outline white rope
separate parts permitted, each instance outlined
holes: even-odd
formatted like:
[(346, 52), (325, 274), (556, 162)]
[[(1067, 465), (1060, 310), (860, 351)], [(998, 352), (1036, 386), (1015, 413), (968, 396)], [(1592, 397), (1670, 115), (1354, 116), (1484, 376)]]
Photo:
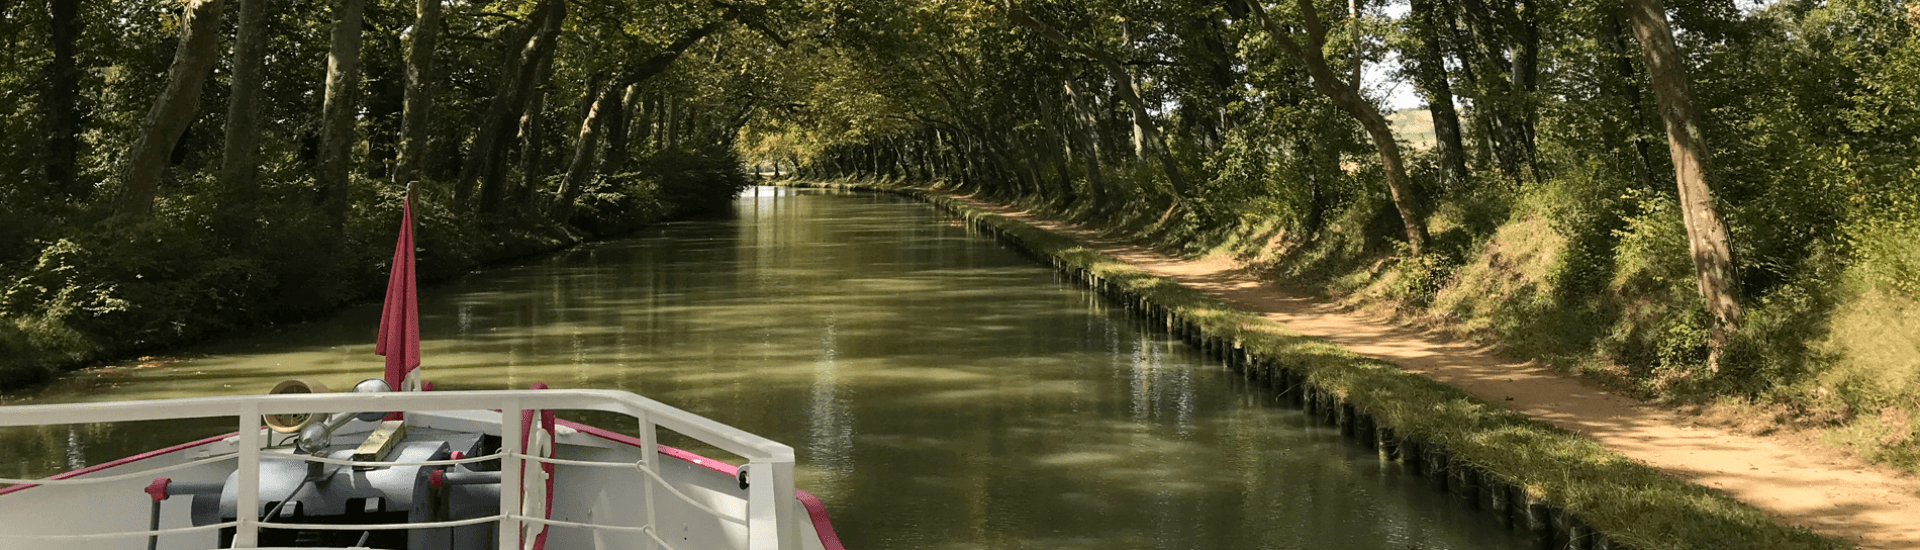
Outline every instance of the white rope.
[(24, 535), (0, 533), (0, 539), (60, 540), (91, 540), (142, 536), (140, 537), (179, 534), (220, 529), (237, 526), (237, 520), (228, 522), (190, 527), (147, 531), (86, 534), (44, 535)]
[(645, 473), (671, 493), (691, 505), (716, 517), (744, 525), (747, 521), (743, 518), (735, 518), (729, 514), (724, 514), (697, 501), (674, 487), (651, 469), (644, 466), (645, 461), (638, 461), (633, 464), (634, 468)]
[[(136, 472), (106, 476), (59, 479), (30, 479), (0, 478), (0, 484), (21, 484), (55, 486), (60, 485), (82, 485), (114, 482), (140, 478), (157, 474), (185, 469), (215, 462), (237, 459), (238, 454), (233, 454), (208, 458), (180, 464)], [(330, 464), (377, 467), (402, 466), (439, 466), (465, 464), (497, 460), (509, 455), (505, 453), (496, 453), (488, 455), (451, 460), (408, 462), (369, 462), (299, 454), (277, 455), (262, 455), (266, 457), (292, 459)], [(622, 463), (617, 465), (624, 467), (628, 465)]]
[(520, 458), (545, 463), (564, 465), (590, 467), (604, 467), (621, 468), (634, 467), (633, 463), (617, 462), (581, 461), (542, 457), (518, 453), (510, 455), (515, 458)]
[(262, 529), (336, 530), (343, 531), (432, 529), (457, 527), (497, 521), (509, 516), (501, 514), (461, 520), (450, 521), (392, 524), (315, 524), (293, 523), (274, 523), (262, 522), (257, 524)]
[(647, 474), (661, 486), (685, 502), (712, 515), (731, 522), (742, 524), (746, 524), (746, 520), (742, 518), (736, 518), (732, 515), (720, 512), (696, 500), (677, 489), (658, 474), (646, 466), (646, 460), (637, 461), (633, 464), (605, 462), (586, 462), (557, 459), (514, 453), (511, 457), (541, 462), (599, 467), (631, 467)]
[(502, 452), (488, 455), (458, 459), (406, 462), (384, 462), (362, 461), (347, 459), (340, 459), (311, 455), (293, 454), (274, 457), (296, 459), (319, 463), (368, 467), (415, 466), (440, 466), (464, 464), (497, 460), (510, 455)]
[(37, 480), (0, 478), (0, 484), (24, 484), (54, 486), (61, 485), (81, 485), (114, 482), (140, 478), (157, 474), (190, 468), (210, 463), (236, 459), (238, 455), (218, 456), (149, 470), (109, 476), (57, 479), (41, 479)]
[(637, 527), (604, 525), (600, 524), (582, 523), (531, 517), (520, 515), (514, 515), (510, 518), (525, 522), (554, 526), (630, 532), (646, 532), (652, 529), (651, 524)]

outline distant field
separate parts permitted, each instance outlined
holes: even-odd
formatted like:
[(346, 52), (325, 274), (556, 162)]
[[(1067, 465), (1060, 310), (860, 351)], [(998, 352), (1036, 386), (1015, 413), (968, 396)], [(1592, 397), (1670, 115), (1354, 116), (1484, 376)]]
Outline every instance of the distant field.
[(1402, 110), (1391, 114), (1388, 118), (1396, 137), (1407, 142), (1416, 150), (1428, 150), (1436, 143), (1430, 113), (1424, 108)]

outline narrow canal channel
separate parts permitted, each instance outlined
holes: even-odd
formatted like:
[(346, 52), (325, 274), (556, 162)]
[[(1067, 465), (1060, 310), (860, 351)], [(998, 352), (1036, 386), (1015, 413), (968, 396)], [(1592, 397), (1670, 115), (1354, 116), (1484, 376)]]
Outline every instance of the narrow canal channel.
[[(1082, 548), (1241, 549), (1520, 549), (1497, 522), (1316, 423), (1183, 344), (1140, 324), (1043, 267), (917, 203), (888, 196), (760, 188), (749, 192), (725, 219), (677, 223), (422, 289), (423, 374), (440, 389), (522, 388), (537, 381), (564, 388), (616, 388), (630, 390), (791, 445), (799, 456), (797, 484), (824, 499), (849, 550)], [(286, 378), (312, 379), (340, 389), (380, 372), (381, 358), (371, 354), (380, 305), (367, 303), (319, 321), (241, 335), (164, 357), (74, 375), (41, 392), (1, 400), (42, 403), (259, 393)], [(232, 429), (230, 419), (193, 424), (80, 426), (0, 432), (0, 476), (32, 478)]]

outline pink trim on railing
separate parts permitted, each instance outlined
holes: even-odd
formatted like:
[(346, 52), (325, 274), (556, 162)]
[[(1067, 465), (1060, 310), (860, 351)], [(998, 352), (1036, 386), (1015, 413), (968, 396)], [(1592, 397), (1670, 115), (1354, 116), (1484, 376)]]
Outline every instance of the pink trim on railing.
[(692, 452), (664, 445), (658, 445), (660, 454), (699, 466), (732, 477), (738, 477), (738, 467), (725, 462), (705, 457)]
[[(795, 489), (795, 496), (806, 509), (824, 550), (845, 550), (832, 525), (823, 502), (815, 496), (803, 490)], [(721, 461), (705, 457), (692, 452), (664, 445), (656, 445), (658, 453), (731, 477), (738, 477), (738, 467)], [(561, 419), (557, 423), (582, 433), (634, 447), (642, 447), (645, 443), (638, 438), (592, 426)]]
[[(185, 443), (100, 464), (51, 476), (46, 479), (66, 479), (91, 473), (196, 447), (205, 445), (239, 435), (235, 432), (197, 441)], [(40, 486), (36, 484), (21, 484), (0, 488), (0, 495), (4, 495), (22, 490)]]

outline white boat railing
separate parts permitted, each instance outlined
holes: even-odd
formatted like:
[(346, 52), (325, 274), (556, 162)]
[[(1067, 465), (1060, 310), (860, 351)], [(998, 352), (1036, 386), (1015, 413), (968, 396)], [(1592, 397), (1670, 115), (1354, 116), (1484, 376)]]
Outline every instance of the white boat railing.
[[(527, 410), (592, 410), (626, 415), (638, 419), (644, 459), (636, 464), (594, 463), (599, 466), (635, 467), (654, 479), (647, 485), (648, 521), (643, 527), (610, 526), (566, 522), (511, 513), (522, 510), (521, 491), (501, 489), (499, 515), (437, 524), (308, 526), (273, 522), (271, 528), (415, 529), (497, 521), (500, 550), (519, 549), (523, 524), (644, 532), (665, 547), (655, 528), (653, 486), (660, 485), (699, 509), (725, 517), (665, 484), (659, 473), (656, 430), (663, 427), (747, 459), (748, 504), (747, 509), (748, 550), (779, 550), (799, 548), (799, 513), (793, 482), (794, 453), (791, 447), (623, 390), (531, 390), (294, 394), (0, 407), (0, 427), (160, 420), (233, 416), (238, 418), (238, 455), (218, 459), (238, 459), (238, 510), (260, 510), (259, 470), (263, 440), (262, 415), (314, 413), (355, 413), (375, 411), (425, 412), (475, 410), (501, 410), (501, 452), (481, 457), (416, 463), (379, 463), (386, 465), (440, 465), (501, 459), (501, 472), (502, 480), (520, 480), (523, 461), (577, 463), (525, 454), (520, 413)], [(257, 514), (240, 513), (234, 522), (167, 531), (184, 532), (234, 526), (233, 548), (258, 548), (258, 532), (262, 523)], [(105, 481), (101, 479), (82, 478), (59, 480), (0, 480), (5, 483), (52, 485)], [(103, 534), (53, 536), (59, 538), (104, 538)], [(149, 536), (156, 532), (142, 531), (114, 535)], [(114, 479), (153, 473), (112, 475)], [(325, 463), (333, 459), (300, 457)], [(0, 538), (26, 538), (1, 534)]]

